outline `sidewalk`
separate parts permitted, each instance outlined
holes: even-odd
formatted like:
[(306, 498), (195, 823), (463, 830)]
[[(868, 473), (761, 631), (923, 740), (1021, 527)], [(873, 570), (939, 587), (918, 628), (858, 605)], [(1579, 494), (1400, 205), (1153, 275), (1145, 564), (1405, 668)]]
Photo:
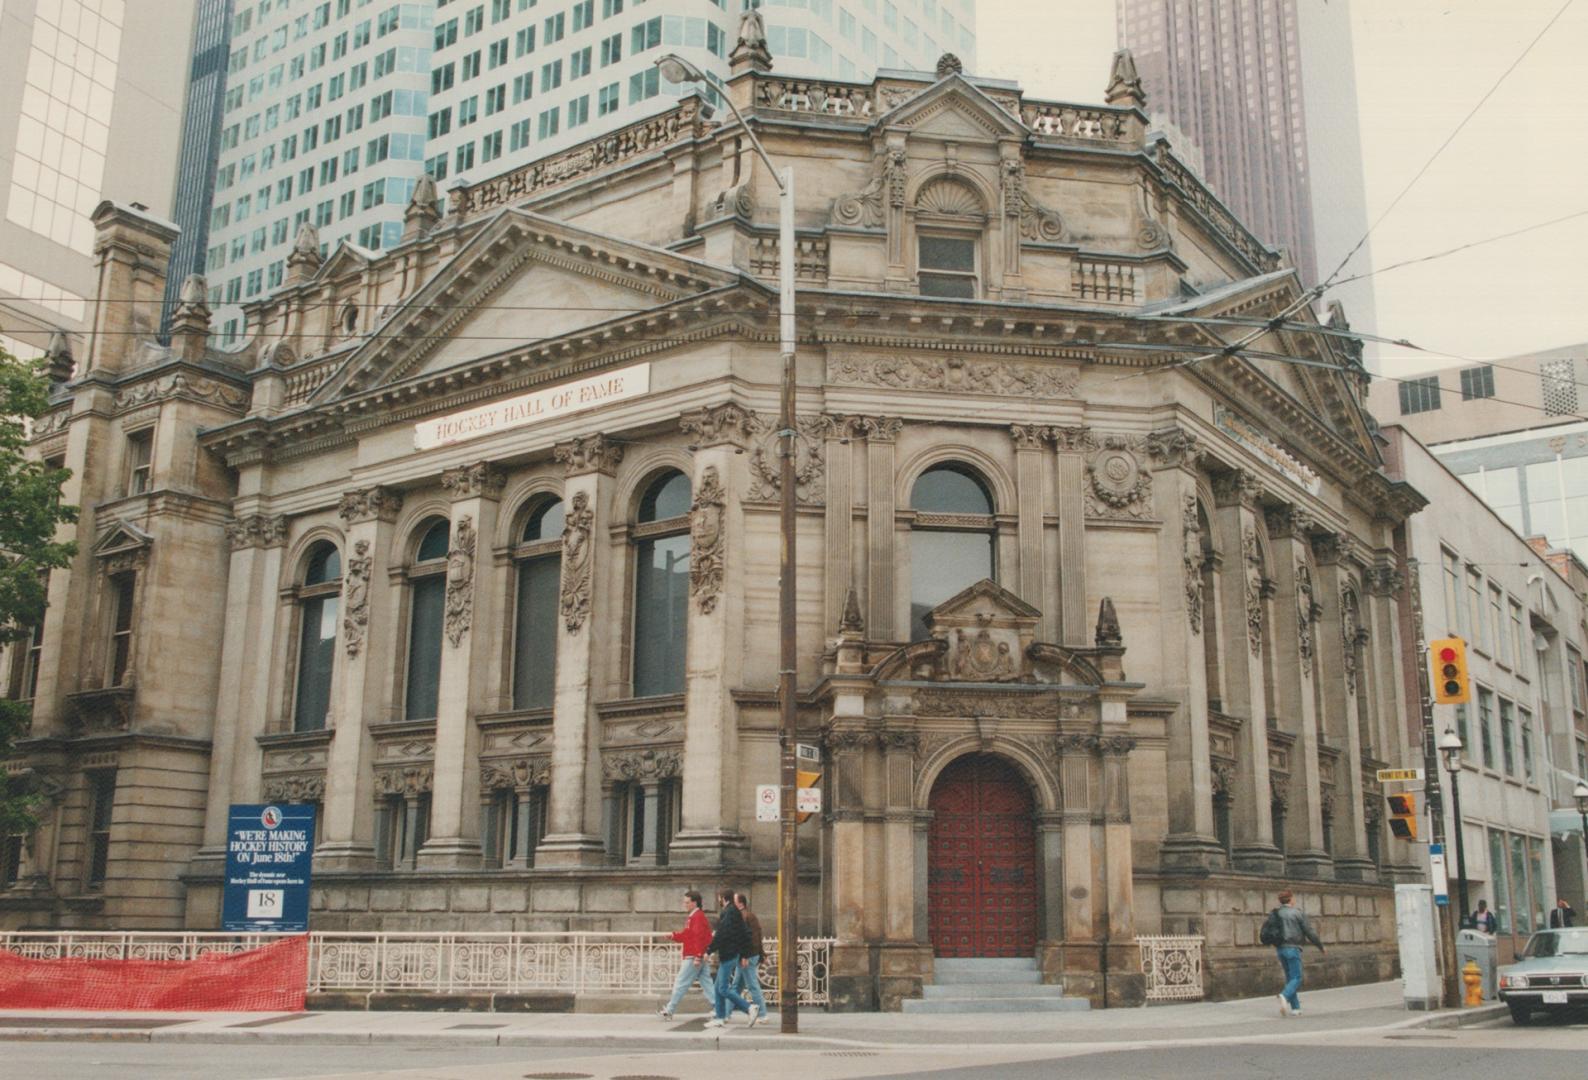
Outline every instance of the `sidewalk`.
[(1436, 1013), (1407, 1012), (1401, 1002), (1401, 983), (1391, 982), (1304, 992), (1304, 1015), (1281, 1019), (1274, 997), (1215, 1003), (1200, 1002), (1139, 1008), (1039, 1014), (976, 1014), (826, 1013), (809, 1007), (801, 1011), (799, 1036), (782, 1036), (776, 1012), (754, 1029), (745, 1028), (742, 1013), (725, 1029), (707, 1031), (698, 997), (671, 1023), (652, 1014), (522, 1014), (441, 1012), (149, 1013), (52, 1012), (0, 1010), (0, 1040), (118, 1040), (168, 1043), (439, 1046), (460, 1045), (595, 1047), (610, 1049), (837, 1049), (991, 1045), (1142, 1044), (1265, 1039), (1334, 1032), (1464, 1025), (1504, 1015), (1503, 1005)]

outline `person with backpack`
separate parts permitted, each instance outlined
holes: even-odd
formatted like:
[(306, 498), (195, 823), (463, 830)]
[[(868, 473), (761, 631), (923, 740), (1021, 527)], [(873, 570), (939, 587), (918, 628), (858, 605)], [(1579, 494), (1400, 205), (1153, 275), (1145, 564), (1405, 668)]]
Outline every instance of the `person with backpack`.
[(1278, 1000), (1280, 1015), (1285, 1017), (1302, 1015), (1298, 993), (1302, 980), (1302, 945), (1311, 941), (1323, 954), (1324, 946), (1303, 912), (1293, 905), (1293, 892), (1287, 889), (1278, 894), (1280, 905), (1269, 913), (1260, 931), (1259, 943), (1275, 947), (1286, 981)]

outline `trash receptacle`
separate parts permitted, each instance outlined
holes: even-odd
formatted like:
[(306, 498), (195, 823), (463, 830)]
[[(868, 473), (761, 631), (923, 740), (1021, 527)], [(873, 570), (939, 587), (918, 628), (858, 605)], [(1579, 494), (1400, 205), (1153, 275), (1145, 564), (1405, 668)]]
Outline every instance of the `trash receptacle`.
[(1458, 972), (1470, 960), (1476, 963), (1481, 974), (1482, 997), (1487, 1001), (1497, 1000), (1497, 942), (1495, 936), (1475, 929), (1464, 929), (1457, 932), (1456, 939), (1457, 964)]

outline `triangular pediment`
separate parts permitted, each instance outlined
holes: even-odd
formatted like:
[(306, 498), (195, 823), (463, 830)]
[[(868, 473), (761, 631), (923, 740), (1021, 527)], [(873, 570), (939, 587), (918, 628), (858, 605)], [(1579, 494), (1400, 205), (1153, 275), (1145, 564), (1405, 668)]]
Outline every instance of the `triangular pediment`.
[(499, 212), (415, 293), (401, 301), (315, 396), (325, 401), (469, 363), (516, 348), (553, 340), (606, 324), (642, 317), (644, 313), (741, 280), (735, 271), (558, 222), (516, 207)]
[(952, 74), (881, 115), (875, 124), (882, 129), (904, 128), (917, 135), (934, 135), (945, 138), (990, 140), (1008, 136), (1024, 138), (1029, 134), (1021, 122), (962, 75)]
[(332, 280), (347, 273), (362, 273), (377, 254), (343, 239), (314, 273), (314, 280)]
[(928, 626), (935, 632), (948, 629), (997, 627), (1018, 628), (1034, 625), (1041, 617), (1041, 612), (990, 579), (982, 579), (934, 607), (926, 617)]
[(93, 553), (96, 557), (103, 558), (145, 548), (152, 544), (152, 536), (131, 522), (115, 522), (93, 546)]

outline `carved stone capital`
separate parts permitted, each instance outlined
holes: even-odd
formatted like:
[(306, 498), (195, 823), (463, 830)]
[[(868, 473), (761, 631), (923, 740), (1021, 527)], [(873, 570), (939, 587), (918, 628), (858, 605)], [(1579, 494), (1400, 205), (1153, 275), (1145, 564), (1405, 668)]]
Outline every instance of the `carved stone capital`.
[(1377, 565), (1368, 569), (1364, 576), (1364, 584), (1369, 594), (1378, 597), (1393, 597), (1401, 592), (1405, 584), (1405, 574), (1397, 568), (1389, 565)]
[(1268, 509), (1264, 514), (1264, 519), (1269, 535), (1276, 539), (1286, 539), (1305, 540), (1314, 526), (1314, 518), (1301, 507), (1292, 504)]
[(1337, 565), (1343, 556), (1349, 554), (1351, 541), (1348, 536), (1335, 532), (1319, 532), (1312, 535), (1311, 542), (1315, 560), (1319, 565), (1326, 566)]
[(281, 546), (285, 542), (286, 520), (284, 515), (255, 514), (237, 519), (227, 524), (226, 531), (232, 551), (250, 548), (269, 548)]
[(1180, 428), (1168, 428), (1148, 434), (1146, 441), (1147, 453), (1155, 465), (1162, 468), (1176, 467), (1194, 471), (1202, 458), (1203, 452), (1194, 435)]
[(1046, 437), (1053, 442), (1057, 451), (1063, 453), (1086, 453), (1096, 450), (1099, 444), (1092, 430), (1086, 426), (1064, 427), (1055, 426), (1044, 429)]
[(851, 437), (879, 443), (893, 443), (904, 425), (902, 419), (885, 417), (850, 416), (845, 420)]
[(440, 483), (454, 502), (470, 498), (481, 497), (494, 500), (500, 497), (506, 481), (505, 472), (497, 466), (487, 461), (482, 461), (443, 471)]
[(1255, 510), (1262, 491), (1262, 485), (1256, 475), (1245, 470), (1232, 470), (1214, 478), (1212, 484), (1216, 503), (1220, 507), (1238, 506), (1250, 510)]
[(376, 520), (388, 523), (394, 521), (403, 504), (403, 494), (395, 489), (382, 486), (375, 486), (343, 493), (337, 511), (347, 525)]
[(1041, 425), (1020, 423), (1010, 424), (1010, 431), (1012, 439), (1017, 450), (1042, 450), (1047, 437), (1047, 428)]
[(872, 732), (862, 729), (845, 728), (835, 729), (829, 728), (824, 737), (824, 743), (829, 752), (839, 758), (862, 752), (877, 740)]
[(706, 448), (726, 444), (741, 449), (746, 449), (765, 425), (754, 412), (734, 402), (725, 403), (700, 408), (684, 414), (680, 418), (680, 427), (684, 433), (693, 437), (693, 449)]
[(914, 755), (918, 752), (921, 744), (921, 738), (918, 732), (911, 730), (889, 730), (883, 732), (881, 736), (881, 745), (888, 754), (899, 753)]
[(555, 445), (553, 452), (555, 460), (564, 465), (565, 475), (569, 477), (594, 472), (612, 475), (623, 459), (623, 446), (600, 434), (596, 434), (577, 438)]

